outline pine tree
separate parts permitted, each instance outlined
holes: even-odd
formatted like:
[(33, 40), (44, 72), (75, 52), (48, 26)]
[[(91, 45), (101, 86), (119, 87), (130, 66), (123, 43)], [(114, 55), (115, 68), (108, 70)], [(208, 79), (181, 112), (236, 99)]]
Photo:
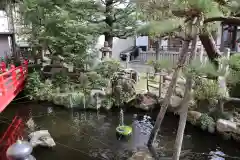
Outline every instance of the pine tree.
[[(183, 41), (183, 47), (180, 53), (180, 57), (171, 82), (168, 89), (166, 96), (164, 97), (163, 104), (159, 113), (153, 129), (148, 142), (148, 146), (151, 146), (154, 141), (162, 123), (165, 114), (169, 104), (170, 99), (172, 95), (176, 85), (176, 81), (178, 74), (182, 67), (185, 62), (187, 50), (189, 45), (189, 41), (198, 34), (200, 35), (199, 37), (207, 53), (210, 60), (217, 66), (218, 66), (217, 58), (221, 55), (216, 47), (216, 46), (211, 34), (215, 28), (216, 22), (222, 22), (234, 25), (239, 25), (240, 19), (235, 17), (229, 17), (238, 13), (234, 11), (231, 6), (238, 8), (240, 3), (236, 1), (232, 1), (224, 2), (226, 1), (208, 0), (159, 0), (138, 0), (138, 6), (144, 11), (143, 14), (146, 21), (152, 21), (140, 29), (140, 32), (151, 34), (159, 36), (164, 36), (166, 35), (180, 37)], [(186, 122), (187, 112), (187, 108), (185, 108), (181, 116), (179, 124), (178, 133), (175, 146), (174, 157), (173, 155), (174, 160), (178, 160), (180, 155), (182, 140), (185, 126)], [(197, 27), (199, 31), (195, 35), (188, 32), (193, 29), (193, 25), (190, 24), (196, 20), (196, 17), (199, 25)], [(188, 96), (190, 94), (185, 93), (184, 101), (184, 105), (188, 104), (189, 99)], [(189, 86), (191, 87), (191, 78), (192, 77), (188, 78), (189, 84), (186, 88), (187, 93)], [(180, 32), (184, 32), (184, 36), (180, 36)]]
[(134, 31), (136, 26), (136, 5), (130, 1), (126, 0), (100, 0), (98, 1), (92, 0), (92, 6), (88, 9), (92, 9), (91, 16), (89, 20), (89, 22), (93, 23), (98, 24), (98, 28), (97, 31), (98, 31), (100, 35), (104, 35), (105, 37), (105, 41), (107, 41), (110, 47), (112, 47), (113, 41), (113, 37), (124, 38), (134, 35)]

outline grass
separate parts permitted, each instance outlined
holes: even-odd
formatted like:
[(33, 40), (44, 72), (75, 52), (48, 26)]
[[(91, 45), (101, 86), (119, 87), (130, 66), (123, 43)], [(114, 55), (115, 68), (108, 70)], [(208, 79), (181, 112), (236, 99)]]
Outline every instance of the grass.
[[(137, 94), (138, 93), (142, 91), (146, 91), (147, 89), (147, 78), (145, 73), (140, 73), (140, 80), (141, 81), (137, 82), (136, 87)], [(160, 85), (158, 84), (159, 80), (159, 76), (155, 76), (157, 77), (151, 77), (150, 79), (155, 81), (157, 82), (150, 82), (148, 83), (155, 86), (156, 85)], [(150, 87), (149, 89), (152, 91), (156, 91), (158, 90)]]

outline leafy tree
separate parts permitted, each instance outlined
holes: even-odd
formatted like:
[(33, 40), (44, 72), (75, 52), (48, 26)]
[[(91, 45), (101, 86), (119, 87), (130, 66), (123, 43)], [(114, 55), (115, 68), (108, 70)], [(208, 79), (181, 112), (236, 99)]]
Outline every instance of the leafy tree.
[(36, 0), (23, 0), (20, 11), (24, 21), (24, 24), (30, 28), (30, 41), (32, 45), (35, 50), (39, 50), (38, 53), (40, 53), (44, 50), (48, 50), (54, 55), (60, 55), (66, 58), (66, 60), (73, 62), (78, 62), (78, 64), (83, 64), (85, 59), (88, 57), (87, 51), (91, 45), (94, 43), (96, 38), (94, 36), (96, 32), (94, 30), (95, 26), (90, 24), (85, 20), (84, 15), (87, 11), (84, 5), (79, 1), (74, 1), (70, 0), (64, 1), (58, 1), (50, 0), (46, 1)]
[(98, 1), (92, 0), (88, 0), (92, 3), (91, 7), (89, 4), (89, 10), (92, 10), (91, 15), (89, 15), (88, 20), (89, 22), (94, 24), (98, 24), (98, 28), (97, 30), (100, 35), (104, 34), (105, 38), (105, 42), (106, 40), (111, 48), (112, 47), (113, 41), (113, 37), (124, 38), (134, 35), (134, 31), (136, 26), (136, 5), (132, 2), (128, 0), (96, 0)]

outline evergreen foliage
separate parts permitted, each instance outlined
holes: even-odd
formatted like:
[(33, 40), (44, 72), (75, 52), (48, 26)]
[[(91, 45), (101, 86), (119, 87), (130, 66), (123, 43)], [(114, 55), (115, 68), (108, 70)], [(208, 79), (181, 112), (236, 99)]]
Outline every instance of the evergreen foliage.
[[(162, 0), (140, 0), (135, 2), (139, 5), (137, 5), (143, 16), (141, 16), (143, 21), (147, 22), (147, 24), (143, 26), (138, 30), (143, 33), (147, 33), (162, 36), (173, 32), (173, 35), (177, 34), (181, 31), (186, 32), (186, 24), (190, 19), (191, 21), (194, 17), (198, 17), (202, 20), (199, 26), (198, 24), (200, 35), (208, 31), (216, 31), (217, 25), (221, 25), (218, 20), (210, 20), (208, 19), (219, 17), (228, 17), (237, 15), (239, 7), (240, 2), (235, 0), (231, 0), (225, 3), (221, 3), (215, 0), (200, 0), (196, 1), (192, 0), (172, 0), (168, 1)], [(240, 21), (240, 19), (235, 19), (235, 21)], [(220, 21), (224, 21), (222, 18)], [(207, 22), (213, 22), (209, 24)]]

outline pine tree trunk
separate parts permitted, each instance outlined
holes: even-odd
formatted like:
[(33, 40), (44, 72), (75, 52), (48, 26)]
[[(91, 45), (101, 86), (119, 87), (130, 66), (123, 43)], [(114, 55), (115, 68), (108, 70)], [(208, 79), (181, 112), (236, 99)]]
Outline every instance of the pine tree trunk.
[(110, 48), (112, 48), (113, 44), (113, 35), (112, 37), (109, 33), (105, 33), (104, 35), (105, 37), (105, 41), (107, 41)]
[[(184, 133), (187, 117), (189, 102), (191, 98), (192, 82), (193, 84), (192, 76), (190, 75), (188, 75), (186, 82), (186, 84), (184, 96), (183, 100), (181, 104), (182, 111), (181, 109), (180, 112), (180, 117), (178, 129), (175, 143), (174, 147), (173, 160), (179, 160), (181, 152), (182, 144)], [(190, 58), (189, 59), (189, 64), (190, 64), (195, 56), (197, 47), (197, 37), (196, 35), (192, 42)]]
[(161, 40), (159, 37), (155, 43), (156, 51), (156, 60), (158, 61), (160, 57), (160, 50), (161, 44)]
[(148, 142), (147, 146), (152, 146), (153, 143), (156, 138), (156, 137), (161, 125), (166, 112), (169, 104), (170, 103), (170, 99), (175, 89), (178, 76), (181, 68), (182, 68), (186, 61), (188, 48), (189, 46), (190, 40), (186, 39), (183, 44), (183, 47), (180, 53), (180, 56), (178, 61), (177, 66), (173, 75), (172, 80), (168, 88), (168, 90), (165, 97), (164, 98), (163, 104), (161, 107), (161, 109), (158, 115), (154, 126), (151, 132)]
[(199, 40), (200, 38), (201, 42), (205, 49), (207, 54), (210, 61), (215, 65), (216, 69), (218, 69), (218, 65), (219, 65), (217, 61), (217, 58), (221, 55), (219, 50), (218, 50), (215, 42), (211, 34), (207, 30), (206, 32), (199, 35)]

